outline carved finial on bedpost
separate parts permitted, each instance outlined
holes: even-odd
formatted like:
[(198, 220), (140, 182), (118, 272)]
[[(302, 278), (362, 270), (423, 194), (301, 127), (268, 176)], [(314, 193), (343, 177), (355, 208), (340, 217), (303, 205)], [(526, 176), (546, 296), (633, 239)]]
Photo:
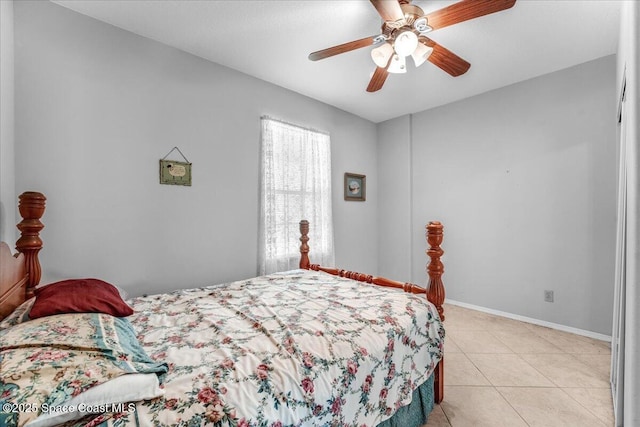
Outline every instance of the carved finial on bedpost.
[(300, 231), (301, 235), (300, 240), (302, 242), (300, 248), (301, 257), (300, 259), (299, 268), (304, 269), (309, 269), (310, 263), (308, 255), (309, 247), (307, 243), (309, 240), (308, 234), (309, 232), (309, 222), (306, 220), (301, 220), (299, 224), (300, 226)]
[(44, 226), (39, 219), (44, 215), (46, 197), (42, 194), (38, 192), (25, 192), (19, 196), (19, 210), (22, 220), (17, 226), (21, 233), (21, 236), (16, 243), (16, 249), (25, 255), (26, 268), (29, 275), (27, 285), (26, 298), (31, 298), (34, 293), (34, 289), (39, 283), (41, 276), (41, 268), (37, 253), (42, 249), (43, 243), (39, 235)]
[(427, 297), (429, 301), (433, 303), (436, 307), (440, 316), (441, 320), (445, 319), (443, 306), (445, 298), (445, 289), (441, 277), (444, 272), (444, 267), (439, 258), (445, 253), (440, 247), (443, 239), (443, 225), (437, 221), (432, 221), (426, 227), (427, 240), (430, 246), (426, 253), (432, 259), (426, 268), (429, 275), (429, 284), (427, 292)]

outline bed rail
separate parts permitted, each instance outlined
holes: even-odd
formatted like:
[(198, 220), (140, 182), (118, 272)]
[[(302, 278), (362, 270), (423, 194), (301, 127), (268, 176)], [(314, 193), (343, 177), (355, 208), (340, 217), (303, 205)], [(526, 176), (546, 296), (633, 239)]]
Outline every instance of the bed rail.
[(445, 319), (443, 307), (445, 296), (445, 289), (441, 277), (444, 272), (444, 265), (440, 259), (444, 252), (440, 246), (443, 239), (443, 226), (440, 222), (432, 221), (425, 227), (427, 240), (430, 246), (426, 253), (431, 259), (427, 267), (429, 281), (427, 289), (415, 284), (409, 283), (404, 283), (386, 278), (330, 267), (321, 266), (310, 262), (308, 254), (309, 250), (308, 240), (309, 224), (308, 220), (301, 220), (300, 224), (301, 242), (300, 250), (301, 256), (299, 268), (325, 272), (334, 275), (372, 284), (393, 288), (402, 289), (406, 292), (417, 294), (425, 293), (429, 301), (436, 306), (441, 319)]

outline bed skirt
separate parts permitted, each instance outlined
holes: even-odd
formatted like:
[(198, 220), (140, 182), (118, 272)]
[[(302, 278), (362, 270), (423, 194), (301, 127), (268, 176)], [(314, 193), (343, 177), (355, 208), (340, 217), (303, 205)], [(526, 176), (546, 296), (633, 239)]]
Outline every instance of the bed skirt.
[(395, 413), (393, 417), (377, 425), (376, 427), (419, 427), (427, 423), (428, 417), (434, 407), (434, 375), (432, 374), (426, 381), (413, 392), (412, 396), (412, 400), (410, 404), (401, 408)]

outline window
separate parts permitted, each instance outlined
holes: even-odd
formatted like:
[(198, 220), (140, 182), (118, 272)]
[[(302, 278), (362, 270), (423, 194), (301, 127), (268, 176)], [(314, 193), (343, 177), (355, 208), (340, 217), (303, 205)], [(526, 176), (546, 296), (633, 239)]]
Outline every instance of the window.
[(328, 134), (296, 126), (269, 118), (262, 117), (262, 130), (261, 213), (259, 235), (259, 274), (266, 274), (298, 268), (300, 256), (299, 249), (300, 244), (299, 221), (306, 218), (310, 223), (310, 259), (315, 263), (330, 266), (334, 264), (333, 233), (331, 199), (331, 169), (330, 138)]

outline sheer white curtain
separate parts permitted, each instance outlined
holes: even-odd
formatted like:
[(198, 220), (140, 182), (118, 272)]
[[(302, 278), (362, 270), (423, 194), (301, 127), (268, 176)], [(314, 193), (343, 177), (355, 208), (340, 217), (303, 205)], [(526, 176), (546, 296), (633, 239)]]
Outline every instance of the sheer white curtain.
[(298, 268), (300, 256), (299, 250), (300, 244), (299, 221), (305, 219), (310, 222), (309, 245), (311, 249), (309, 255), (312, 262), (327, 266), (334, 265), (334, 253), (331, 196), (331, 167), (330, 136), (325, 133), (303, 128), (267, 117), (262, 117), (261, 184), (261, 212), (259, 234), (259, 275)]

